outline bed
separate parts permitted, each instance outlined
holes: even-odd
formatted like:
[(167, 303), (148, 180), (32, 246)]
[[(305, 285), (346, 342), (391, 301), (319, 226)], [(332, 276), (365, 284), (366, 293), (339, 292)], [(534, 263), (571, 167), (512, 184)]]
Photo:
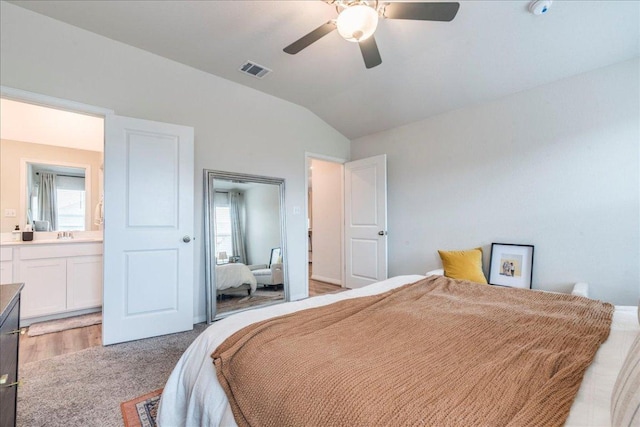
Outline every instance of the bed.
[[(185, 352), (172, 373), (164, 389), (158, 415), (159, 425), (172, 426), (218, 426), (232, 426), (236, 424), (229, 402), (214, 369), (211, 354), (229, 337), (242, 328), (267, 319), (311, 308), (329, 305), (343, 300), (385, 293), (408, 284), (422, 280), (426, 276), (413, 275), (396, 277), (362, 288), (253, 310), (229, 317), (215, 323), (199, 336)], [(610, 426), (610, 397), (619, 371), (639, 330), (637, 308), (616, 306), (608, 337), (596, 353), (592, 363), (587, 369), (566, 421), (565, 426)]]
[(230, 264), (216, 265), (216, 281), (217, 295), (239, 292), (246, 292), (249, 294), (253, 294), (257, 287), (257, 282), (255, 277), (247, 266), (241, 263), (228, 263)]

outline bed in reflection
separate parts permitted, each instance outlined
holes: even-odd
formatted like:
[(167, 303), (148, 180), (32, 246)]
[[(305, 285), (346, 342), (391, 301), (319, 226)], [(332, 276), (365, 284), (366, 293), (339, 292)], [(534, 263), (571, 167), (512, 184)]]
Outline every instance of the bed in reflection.
[(216, 290), (217, 296), (241, 292), (251, 296), (256, 290), (257, 286), (257, 282), (256, 278), (250, 269), (245, 264), (239, 263), (229, 263), (216, 266)]
[(208, 328), (184, 353), (165, 386), (159, 411), (159, 425), (369, 425), (555, 425), (580, 426), (635, 425), (638, 400), (638, 362), (640, 342), (637, 307), (617, 307), (577, 295), (558, 294), (474, 284), (437, 275), (429, 276), (399, 276), (362, 288), (248, 311), (222, 319)]

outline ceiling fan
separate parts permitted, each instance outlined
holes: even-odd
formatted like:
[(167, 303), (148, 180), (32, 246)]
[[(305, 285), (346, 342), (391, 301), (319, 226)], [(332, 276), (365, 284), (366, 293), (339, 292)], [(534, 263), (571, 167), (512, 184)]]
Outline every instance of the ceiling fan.
[(386, 2), (355, 0), (324, 0), (328, 4), (336, 6), (338, 17), (325, 23), (293, 43), (283, 49), (287, 53), (294, 55), (336, 29), (345, 40), (358, 43), (365, 63), (366, 68), (372, 68), (383, 63), (373, 34), (376, 30), (379, 19), (398, 19), (436, 21), (443, 21), (447, 22), (453, 20), (457, 13), (460, 5), (456, 2)]

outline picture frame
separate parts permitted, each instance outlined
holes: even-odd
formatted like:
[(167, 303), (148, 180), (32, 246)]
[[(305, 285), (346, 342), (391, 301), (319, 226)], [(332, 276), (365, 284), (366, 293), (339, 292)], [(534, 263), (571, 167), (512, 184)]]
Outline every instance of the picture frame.
[(491, 248), (489, 275), (489, 284), (508, 287), (530, 289), (532, 284), (534, 245), (498, 243), (492, 243)]
[(270, 259), (269, 263), (269, 267), (271, 267), (271, 265), (281, 263), (281, 249), (282, 248), (278, 247), (276, 248), (272, 248), (271, 251)]

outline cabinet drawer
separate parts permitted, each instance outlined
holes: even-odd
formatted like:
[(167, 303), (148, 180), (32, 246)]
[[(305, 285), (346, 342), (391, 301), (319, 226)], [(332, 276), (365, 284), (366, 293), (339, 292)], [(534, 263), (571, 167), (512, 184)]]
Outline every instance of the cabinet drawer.
[(57, 258), (92, 255), (102, 255), (103, 249), (102, 243), (62, 243), (64, 244), (44, 245), (37, 245), (26, 247), (21, 247), (19, 256), (21, 260), (39, 259), (48, 258)]

